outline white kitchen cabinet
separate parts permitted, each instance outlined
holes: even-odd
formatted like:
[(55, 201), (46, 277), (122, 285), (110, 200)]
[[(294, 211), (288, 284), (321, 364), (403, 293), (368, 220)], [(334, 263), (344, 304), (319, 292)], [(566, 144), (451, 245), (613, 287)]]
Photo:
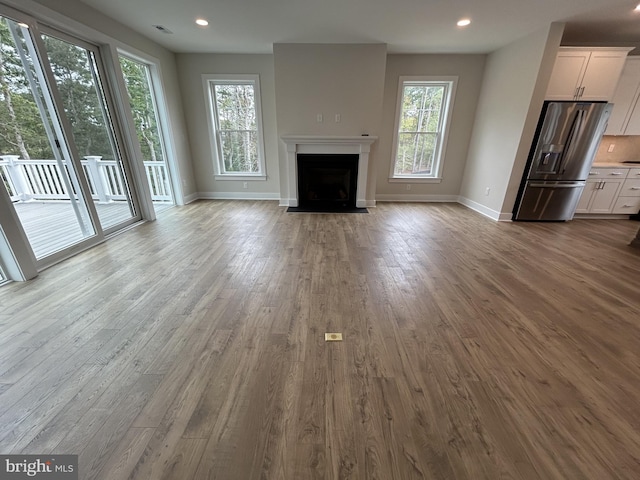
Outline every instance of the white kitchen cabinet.
[(640, 135), (640, 103), (638, 100), (640, 97), (640, 57), (629, 57), (625, 63), (617, 87), (612, 100), (614, 105), (605, 135)]
[(600, 182), (595, 180), (588, 180), (584, 188), (576, 208), (575, 213), (580, 214), (589, 213), (589, 208), (592, 198), (594, 195)]
[(626, 61), (616, 89), (611, 100), (614, 106), (605, 135), (640, 135), (640, 104), (637, 103), (640, 96), (640, 57), (628, 57)]
[(629, 173), (620, 190), (616, 201), (612, 213), (617, 214), (637, 214), (640, 210), (640, 169), (630, 169)]
[(573, 100), (596, 101), (610, 101), (614, 93), (628, 53), (632, 48), (590, 48), (560, 47), (556, 59), (546, 94), (546, 100)]
[(618, 193), (623, 183), (623, 180), (588, 180), (578, 203), (575, 213), (608, 214), (613, 213), (614, 207), (618, 198)]
[(630, 169), (626, 168), (592, 168), (575, 212), (577, 214), (608, 214), (615, 213), (614, 208), (623, 184), (628, 175)]

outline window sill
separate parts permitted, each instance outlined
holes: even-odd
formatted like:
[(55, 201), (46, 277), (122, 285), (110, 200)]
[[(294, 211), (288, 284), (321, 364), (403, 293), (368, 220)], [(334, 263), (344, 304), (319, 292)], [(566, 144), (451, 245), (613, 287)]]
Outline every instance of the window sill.
[(233, 181), (266, 181), (268, 176), (264, 175), (253, 175), (231, 174), (216, 174), (214, 176), (216, 180)]
[(407, 176), (405, 177), (390, 177), (388, 180), (389, 183), (413, 183), (411, 184), (420, 183), (442, 183), (442, 177), (417, 177)]

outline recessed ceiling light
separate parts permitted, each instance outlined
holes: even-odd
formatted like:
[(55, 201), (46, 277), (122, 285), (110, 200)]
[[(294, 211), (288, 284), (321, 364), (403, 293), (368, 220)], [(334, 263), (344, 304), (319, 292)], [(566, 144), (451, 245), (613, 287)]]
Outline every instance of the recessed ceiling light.
[(634, 10), (637, 12), (640, 11), (640, 4), (638, 4), (635, 8)]
[(206, 26), (210, 23), (205, 19), (201, 18), (199, 18), (195, 20), (195, 23), (200, 26)]
[(462, 19), (457, 22), (457, 26), (463, 27), (468, 26), (471, 22), (471, 20), (466, 18), (464, 19)]

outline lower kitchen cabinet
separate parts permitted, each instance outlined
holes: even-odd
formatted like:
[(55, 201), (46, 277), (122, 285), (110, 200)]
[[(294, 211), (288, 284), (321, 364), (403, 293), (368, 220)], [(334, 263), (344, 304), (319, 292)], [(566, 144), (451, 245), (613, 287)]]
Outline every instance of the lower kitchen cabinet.
[(575, 213), (607, 214), (614, 213), (614, 207), (618, 198), (618, 193), (623, 183), (623, 180), (588, 180), (581, 196)]
[[(634, 178), (629, 174), (627, 178), (624, 182), (620, 191), (612, 213), (617, 214), (637, 214), (640, 210), (640, 178)], [(632, 169), (630, 173), (636, 170), (640, 171), (640, 169)]]
[(590, 177), (587, 181), (575, 213), (580, 214), (623, 214), (627, 215), (636, 214), (640, 211), (640, 168), (594, 168), (590, 173)]

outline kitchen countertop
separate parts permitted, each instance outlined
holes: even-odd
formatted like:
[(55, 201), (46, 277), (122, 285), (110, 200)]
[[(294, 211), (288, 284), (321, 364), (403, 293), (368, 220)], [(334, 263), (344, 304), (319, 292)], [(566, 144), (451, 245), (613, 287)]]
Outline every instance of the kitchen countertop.
[(634, 163), (628, 163), (608, 162), (594, 162), (591, 166), (598, 168), (640, 168), (640, 163), (632, 164)]

